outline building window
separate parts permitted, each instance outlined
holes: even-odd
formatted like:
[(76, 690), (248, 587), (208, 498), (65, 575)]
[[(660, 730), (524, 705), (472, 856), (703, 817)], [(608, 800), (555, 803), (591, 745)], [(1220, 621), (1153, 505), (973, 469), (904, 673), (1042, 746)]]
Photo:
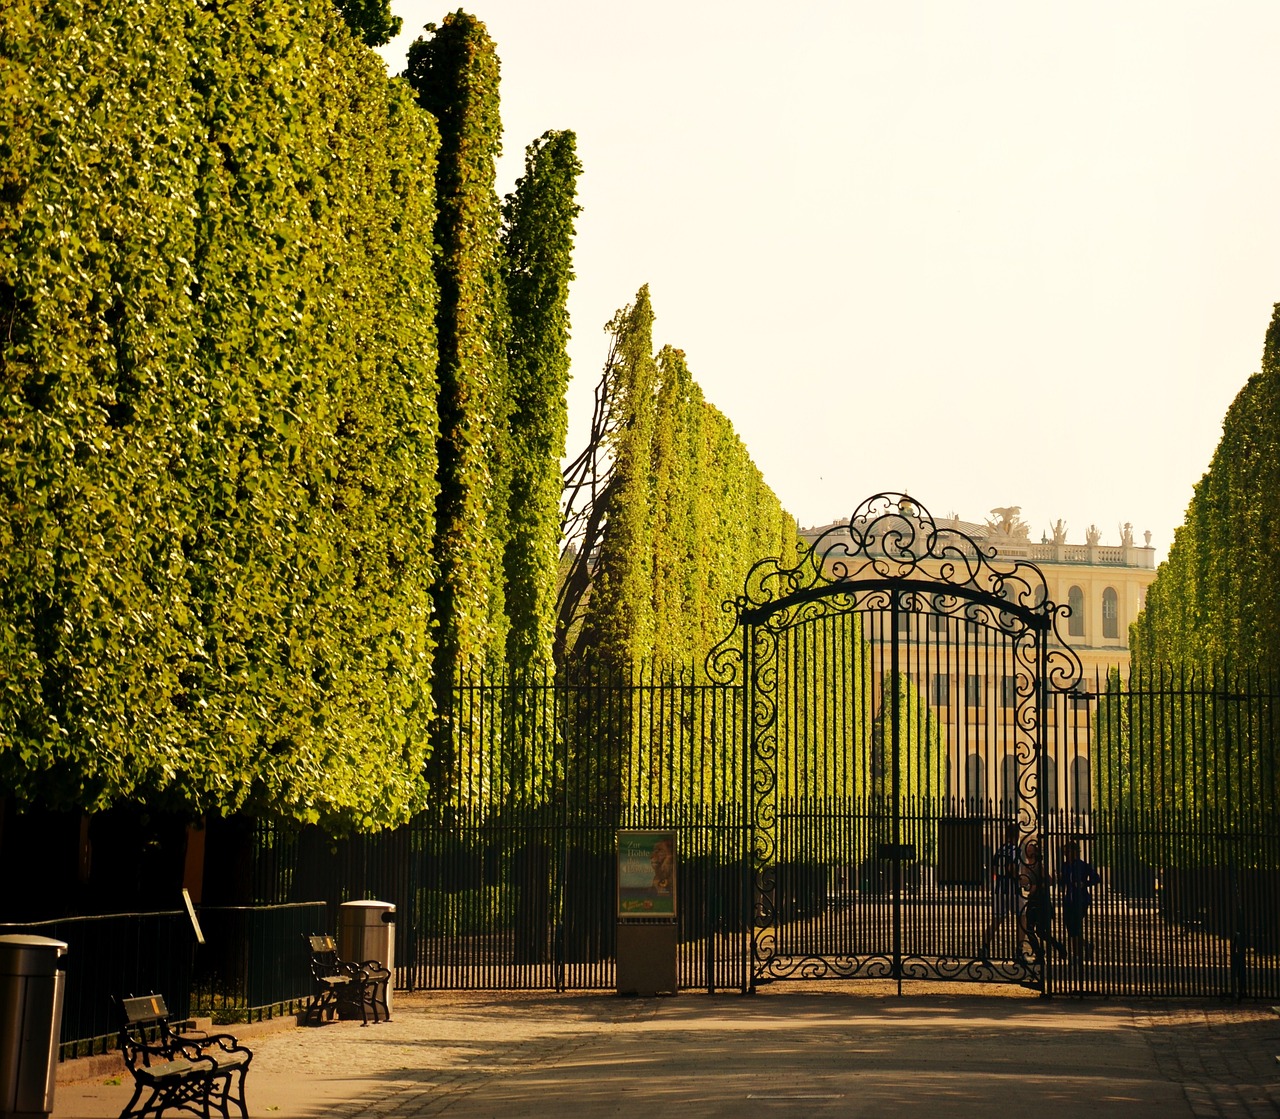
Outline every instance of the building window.
[(1043, 802), (1049, 812), (1056, 812), (1058, 808), (1058, 790), (1056, 761), (1052, 755), (1047, 755), (1043, 762), (1043, 771), (1046, 784)]
[(986, 771), (985, 763), (981, 755), (975, 753), (969, 755), (966, 761), (966, 778), (967, 794), (971, 807), (976, 808), (981, 807), (985, 797)]
[(946, 633), (946, 616), (941, 614), (930, 614), (928, 624), (930, 634), (938, 635)]
[(1072, 807), (1077, 813), (1086, 814), (1091, 811), (1091, 785), (1089, 763), (1088, 758), (1078, 757), (1072, 761)]
[(904, 636), (909, 635), (910, 629), (910, 613), (905, 610), (899, 610), (897, 617), (897, 633)]
[(966, 703), (970, 706), (979, 706), (982, 702), (982, 676), (974, 674), (969, 674), (966, 678)]
[(1017, 704), (1017, 684), (1016, 677), (1010, 676), (1005, 676), (1002, 680), (1002, 706), (1005, 708), (1014, 708)]
[(1103, 626), (1103, 638), (1118, 638), (1119, 634), (1118, 611), (1118, 595), (1114, 588), (1109, 587), (1104, 590), (1102, 598)]
[(1015, 756), (1011, 753), (1004, 755), (1001, 765), (1002, 810), (1007, 814), (1015, 812), (1018, 804), (1017, 763)]
[(931, 684), (932, 694), (932, 704), (936, 707), (943, 707), (949, 705), (949, 677), (945, 675), (937, 675), (932, 678)]
[(1068, 598), (1068, 603), (1070, 614), (1068, 621), (1068, 635), (1074, 637), (1082, 637), (1084, 633), (1085, 609), (1083, 592), (1079, 586), (1073, 586), (1069, 589)]

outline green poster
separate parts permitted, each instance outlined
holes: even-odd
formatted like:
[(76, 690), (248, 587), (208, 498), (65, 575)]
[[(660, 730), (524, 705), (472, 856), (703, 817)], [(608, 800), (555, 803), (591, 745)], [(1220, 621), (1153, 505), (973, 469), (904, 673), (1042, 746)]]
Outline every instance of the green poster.
[(619, 831), (617, 853), (618, 917), (672, 918), (676, 911), (676, 860), (675, 833), (671, 831)]

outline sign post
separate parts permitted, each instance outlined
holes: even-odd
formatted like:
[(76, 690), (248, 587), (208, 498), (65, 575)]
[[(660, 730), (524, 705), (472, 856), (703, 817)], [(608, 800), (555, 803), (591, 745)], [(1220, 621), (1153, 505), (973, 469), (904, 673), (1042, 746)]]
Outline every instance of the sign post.
[(676, 960), (677, 866), (676, 832), (669, 830), (621, 830), (617, 837), (617, 987), (618, 994), (651, 995), (678, 992)]

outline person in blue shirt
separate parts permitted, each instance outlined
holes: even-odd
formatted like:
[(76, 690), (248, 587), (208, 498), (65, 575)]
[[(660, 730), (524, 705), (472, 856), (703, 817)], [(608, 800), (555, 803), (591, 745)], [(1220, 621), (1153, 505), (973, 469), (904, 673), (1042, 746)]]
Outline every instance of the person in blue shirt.
[(1063, 892), (1063, 914), (1068, 936), (1068, 943), (1071, 961), (1077, 964), (1086, 958), (1092, 958), (1093, 945), (1083, 938), (1084, 920), (1091, 901), (1090, 889), (1102, 881), (1096, 869), (1081, 857), (1079, 842), (1069, 840), (1063, 847), (1063, 862), (1058, 874), (1058, 880)]

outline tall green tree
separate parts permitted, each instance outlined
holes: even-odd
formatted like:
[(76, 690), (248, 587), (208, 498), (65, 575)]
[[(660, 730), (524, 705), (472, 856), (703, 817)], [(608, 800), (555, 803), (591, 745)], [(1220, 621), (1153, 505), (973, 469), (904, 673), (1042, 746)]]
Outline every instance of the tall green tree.
[(507, 352), (509, 409), (508, 447), (510, 458), (506, 550), (504, 560), (509, 626), (506, 655), (509, 669), (550, 671), (555, 621), (556, 582), (559, 562), (561, 463), (566, 443), (569, 321), (567, 302), (571, 279), (577, 179), (581, 171), (573, 132), (547, 132), (526, 149), (525, 173), (505, 202), (503, 240), (511, 331)]
[(436, 166), (438, 311), (437, 324), (439, 398), (438, 493), (433, 551), (439, 570), (435, 600), (437, 632), (436, 691), (442, 702), (451, 691), (454, 673), (462, 666), (499, 658), (505, 653), (507, 630), (503, 584), (510, 454), (505, 436), (508, 418), (507, 359), (510, 328), (505, 293), (500, 205), (495, 190), (495, 162), (501, 151), (498, 56), (483, 23), (459, 10), (432, 25), (410, 46), (406, 76), (420, 103), (437, 121), (441, 142)]
[[(885, 673), (881, 683), (881, 707), (872, 724), (872, 741), (870, 800), (875, 817), (870, 836), (871, 845), (892, 840), (891, 819), (901, 819), (902, 841), (916, 845), (921, 859), (928, 862), (936, 856), (936, 837), (931, 829), (920, 830), (919, 821), (940, 816), (947, 792), (946, 769), (947, 749), (945, 732), (933, 710), (906, 673)], [(892, 731), (897, 724), (896, 756)]]
[[(1275, 572), (1280, 563), (1280, 308), (1277, 304), (1267, 331), (1260, 370), (1250, 377), (1225, 414), (1221, 439), (1206, 472), (1196, 485), (1184, 521), (1148, 592), (1145, 607), (1129, 631), (1132, 660), (1125, 718), (1109, 718), (1096, 746), (1101, 799), (1109, 794), (1121, 809), (1150, 814), (1160, 828), (1185, 834), (1193, 822), (1207, 830), (1230, 828), (1249, 813), (1264, 820), (1280, 798), (1280, 776), (1268, 696), (1280, 671), (1280, 597), (1275, 594)], [(1160, 854), (1144, 850), (1143, 857), (1154, 863), (1201, 857), (1193, 851)], [(1109, 708), (1123, 702), (1116, 681), (1108, 680)]]
[[(597, 662), (615, 670), (630, 670), (641, 664), (696, 666), (724, 631), (723, 603), (741, 592), (746, 571), (757, 558), (795, 554), (797, 527), (773, 494), (726, 417), (707, 402), (690, 373), (684, 353), (670, 345), (652, 355), (653, 311), (647, 286), (608, 325), (612, 343), (598, 395), (593, 447), (570, 468), (569, 505), (587, 493), (564, 577), (567, 584), (578, 578), (587, 584), (582, 593), (568, 600), (582, 619), (565, 656), (565, 664)], [(575, 620), (561, 612), (560, 634), (571, 634)]]
[(608, 434), (606, 449), (612, 465), (600, 522), (603, 533), (599, 545), (586, 548), (591, 562), (590, 598), (574, 650), (579, 664), (593, 664), (615, 671), (633, 671), (651, 650), (653, 637), (652, 564), (651, 530), (653, 503), (649, 474), (653, 450), (655, 391), (658, 373), (652, 350), (653, 311), (647, 284), (639, 290), (634, 303), (620, 310), (606, 328), (614, 338), (608, 370), (615, 426)]
[(710, 645), (701, 631), (704, 608), (705, 571), (701, 569), (699, 539), (711, 526), (710, 496), (705, 487), (710, 467), (701, 394), (691, 377), (683, 352), (665, 345), (656, 358), (660, 386), (654, 402), (655, 420), (651, 452), (652, 530), (650, 534), (653, 617), (653, 645), (648, 657), (660, 665), (690, 665), (699, 649)]
[(1274, 593), (1274, 573), (1280, 563), (1280, 307), (1278, 303), (1267, 332), (1260, 371), (1249, 378), (1224, 417), (1222, 437), (1207, 470), (1195, 488), (1183, 525), (1177, 530), (1169, 554), (1148, 591), (1145, 608), (1132, 628), (1130, 644), (1136, 665), (1221, 663), (1276, 672), (1280, 667), (1280, 597)]

